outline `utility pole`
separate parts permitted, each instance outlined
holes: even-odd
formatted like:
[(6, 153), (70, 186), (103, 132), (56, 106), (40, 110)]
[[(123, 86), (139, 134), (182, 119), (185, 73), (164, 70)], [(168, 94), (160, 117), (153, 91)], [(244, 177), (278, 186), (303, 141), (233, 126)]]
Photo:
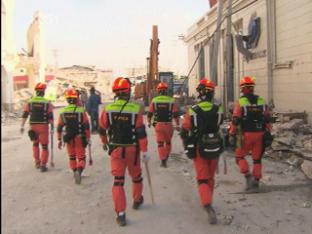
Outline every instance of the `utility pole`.
[(217, 24), (217, 28), (218, 26), (216, 33), (213, 48), (213, 57), (209, 59), (212, 59), (212, 68), (210, 72), (211, 80), (216, 83), (217, 82), (217, 78), (218, 60), (218, 56), (219, 44), (221, 33), (221, 29), (220, 31), (221, 25), (223, 6), (223, 0), (219, 0), (218, 3), (218, 7)]
[(226, 36), (226, 79), (224, 79), (224, 103), (225, 113), (227, 113), (228, 107), (229, 102), (233, 102), (234, 100), (234, 89), (233, 62), (233, 39), (231, 31), (232, 19), (231, 14), (232, 16), (232, 0), (228, 0), (228, 11), (227, 15)]
[(143, 92), (143, 97), (145, 106), (146, 104), (147, 106), (149, 101), (148, 98), (148, 92), (150, 85), (150, 59), (148, 56), (146, 59), (147, 63), (146, 68), (147, 69), (146, 74), (146, 80), (147, 80), (145, 88)]
[(150, 58), (149, 63), (150, 61), (149, 69), (149, 73), (147, 83), (147, 92), (149, 103), (153, 97), (153, 92), (154, 94), (156, 80), (158, 79), (158, 53), (159, 55), (158, 48), (159, 43), (158, 34), (158, 30), (157, 25), (153, 25), (153, 35), (151, 40), (150, 51)]

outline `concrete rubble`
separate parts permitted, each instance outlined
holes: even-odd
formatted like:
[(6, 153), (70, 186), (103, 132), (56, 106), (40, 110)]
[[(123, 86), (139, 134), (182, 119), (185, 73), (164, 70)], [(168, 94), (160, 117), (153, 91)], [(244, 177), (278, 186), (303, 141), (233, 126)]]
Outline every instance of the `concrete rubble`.
[(282, 160), (289, 164), (290, 169), (299, 168), (303, 171), (308, 178), (312, 179), (312, 126), (309, 124), (307, 124), (304, 118), (299, 119), (299, 118), (290, 119), (287, 123), (284, 118), (282, 122), (278, 122), (274, 124), (273, 129), (274, 140), (270, 150), (265, 155), (278, 160)]

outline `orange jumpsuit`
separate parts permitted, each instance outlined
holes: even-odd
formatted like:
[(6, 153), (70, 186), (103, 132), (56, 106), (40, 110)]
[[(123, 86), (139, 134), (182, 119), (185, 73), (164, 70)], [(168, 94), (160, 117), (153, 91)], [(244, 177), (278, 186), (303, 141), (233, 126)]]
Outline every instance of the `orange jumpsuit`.
[(88, 117), (86, 112), (83, 107), (72, 104), (62, 109), (61, 109), (57, 127), (57, 136), (59, 141), (63, 140), (62, 139), (62, 130), (65, 125), (66, 132), (78, 130), (73, 134), (73, 138), (66, 144), (69, 157), (69, 165), (72, 170), (81, 169), (81, 170), (85, 168), (86, 155), (84, 142), (82, 141), (84, 136), (89, 143), (90, 135), (90, 130)]
[[(49, 128), (48, 123), (53, 124), (54, 119), (53, 118), (53, 106), (48, 100), (44, 98), (39, 96), (35, 96), (29, 100), (29, 102), (25, 105), (23, 114), (22, 118), (28, 118), (28, 115), (30, 115), (30, 119), (29, 121), (30, 125), (30, 129), (36, 133), (37, 137), (33, 141), (33, 155), (36, 165), (46, 166), (48, 161), (49, 153), (48, 147), (49, 141)], [(39, 144), (41, 144), (42, 149), (40, 158), (40, 153)]]
[[(198, 145), (195, 149), (196, 154), (193, 160), (194, 167), (196, 172), (196, 177), (198, 184), (198, 190), (200, 197), (202, 206), (210, 205), (213, 199), (214, 185), (215, 181), (214, 178), (218, 163), (218, 156), (211, 159), (206, 159), (201, 156), (199, 152)], [(193, 111), (189, 109), (184, 116), (181, 133), (182, 138), (183, 140), (183, 133), (189, 134), (192, 130), (196, 127), (200, 128), (200, 126), (195, 126), (195, 120), (196, 116)], [(223, 111), (221, 106), (217, 107), (216, 105), (216, 115), (213, 121), (216, 123), (215, 128), (218, 129), (223, 120)], [(197, 105), (208, 112), (212, 107), (212, 103), (208, 102), (202, 102)]]
[(270, 123), (270, 113), (268, 108), (263, 98), (259, 97), (258, 98), (253, 105), (250, 101), (244, 96), (239, 99), (239, 100), (234, 107), (232, 123), (230, 125), (229, 134), (234, 136), (237, 132), (237, 126), (241, 126), (242, 130), (242, 147), (237, 147), (235, 151), (236, 158), (236, 162), (238, 165), (241, 173), (246, 175), (249, 174), (249, 166), (245, 158), (245, 157), (250, 151), (252, 156), (253, 162), (253, 169), (252, 173), (255, 179), (258, 180), (262, 177), (262, 166), (261, 161), (264, 149), (263, 148), (263, 135), (266, 130), (271, 131), (272, 127)]
[(171, 150), (171, 140), (173, 135), (173, 131), (172, 118), (173, 117), (175, 121), (177, 126), (179, 126), (179, 122), (178, 109), (172, 98), (168, 96), (162, 96), (162, 95), (154, 98), (151, 103), (149, 107), (148, 118), (148, 123), (151, 124), (152, 118), (154, 115), (154, 122), (153, 124), (155, 128), (156, 138), (158, 147), (158, 151), (160, 160), (167, 160), (170, 154)]
[[(126, 210), (126, 197), (123, 185), (125, 180), (125, 172), (127, 168), (132, 180), (132, 196), (135, 203), (141, 200), (143, 187), (142, 181), (140, 152), (147, 152), (147, 140), (141, 107), (137, 104), (133, 103), (128, 103), (124, 107), (121, 114), (120, 111), (125, 102), (124, 100), (117, 100), (117, 101), (105, 107), (101, 113), (99, 121), (101, 139), (103, 144), (109, 144), (110, 152), (111, 172), (114, 177), (114, 183), (112, 189), (112, 193), (115, 211), (118, 213)], [(108, 141), (106, 131), (108, 130), (109, 143)], [(115, 126), (115, 124), (117, 117), (119, 121)], [(119, 126), (122, 130), (118, 131)]]

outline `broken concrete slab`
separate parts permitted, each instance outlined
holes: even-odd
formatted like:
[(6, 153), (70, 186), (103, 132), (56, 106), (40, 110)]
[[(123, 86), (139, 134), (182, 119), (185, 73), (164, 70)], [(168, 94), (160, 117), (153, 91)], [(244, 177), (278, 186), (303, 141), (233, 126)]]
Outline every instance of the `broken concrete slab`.
[(295, 130), (299, 128), (299, 126), (303, 125), (304, 124), (304, 120), (302, 119), (293, 119), (288, 122), (282, 124), (278, 127), (282, 130)]
[(294, 146), (296, 141), (295, 142), (295, 138), (288, 136), (290, 137), (275, 137), (274, 141), (280, 144), (285, 145), (291, 147), (293, 147)]
[(306, 124), (307, 118), (307, 113), (305, 111), (301, 112), (296, 112), (289, 110), (291, 111), (276, 111), (275, 113), (278, 117), (279, 121), (281, 121), (283, 123), (289, 121), (293, 119), (302, 119)]
[(312, 179), (312, 161), (304, 160), (303, 165), (302, 163), (301, 168), (304, 173), (308, 178)]

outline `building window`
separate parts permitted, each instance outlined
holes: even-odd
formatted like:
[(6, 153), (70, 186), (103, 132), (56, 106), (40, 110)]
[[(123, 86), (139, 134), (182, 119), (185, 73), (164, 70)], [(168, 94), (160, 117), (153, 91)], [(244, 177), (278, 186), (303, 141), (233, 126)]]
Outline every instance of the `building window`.
[(200, 80), (205, 77), (205, 54), (203, 46), (200, 50), (199, 60), (198, 65), (199, 63), (198, 68), (199, 80)]

